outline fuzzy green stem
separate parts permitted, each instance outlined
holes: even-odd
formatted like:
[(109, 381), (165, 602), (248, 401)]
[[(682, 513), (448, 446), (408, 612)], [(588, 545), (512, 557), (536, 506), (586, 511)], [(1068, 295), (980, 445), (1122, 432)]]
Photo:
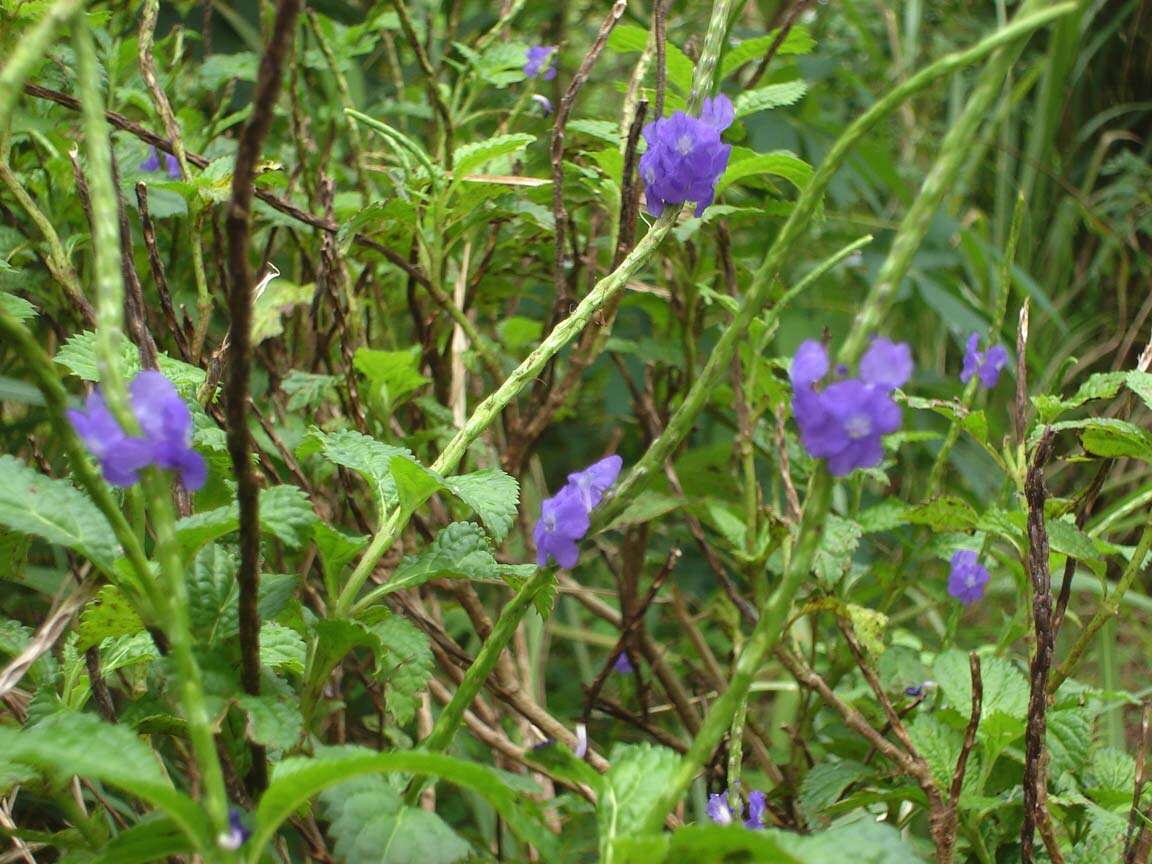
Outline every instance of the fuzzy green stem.
[(142, 472), (142, 483), (149, 500), (149, 507), (156, 543), (154, 554), (159, 567), (159, 579), (164, 597), (165, 629), (170, 645), (170, 655), (177, 674), (179, 694), (189, 736), (201, 775), (205, 808), (215, 829), (219, 832), (228, 831), (228, 800), (221, 767), (216, 749), (211, 721), (206, 708), (201, 672), (194, 655), (186, 584), (180, 545), (175, 532), (175, 515), (171, 499), (170, 479), (156, 468), (150, 468)]
[(84, 16), (77, 14), (71, 21), (73, 47), (76, 55), (77, 81), (84, 125), (87, 161), (86, 172), (90, 191), (94, 272), (97, 291), (96, 314), (97, 365), (104, 395), (111, 410), (130, 431), (136, 430), (136, 422), (128, 406), (126, 387), (121, 368), (122, 319), (124, 294), (117, 194), (114, 187), (109, 139), (110, 131), (105, 116), (94, 40)]
[(743, 756), (742, 743), (747, 710), (747, 693), (744, 698), (738, 704), (730, 726), (729, 735), (729, 752), (727, 776), (728, 788), (728, 806), (738, 820), (743, 808), (743, 801), (740, 786)]
[[(467, 710), (485, 683), (537, 594), (555, 577), (549, 568), (538, 568), (504, 607), (483, 646), (466, 673), (458, 688), (439, 716), (432, 730), (419, 747), (424, 750), (437, 751), (445, 749), (451, 742)], [(410, 786), (406, 797), (411, 805), (416, 805), (423, 788), (422, 782)]]

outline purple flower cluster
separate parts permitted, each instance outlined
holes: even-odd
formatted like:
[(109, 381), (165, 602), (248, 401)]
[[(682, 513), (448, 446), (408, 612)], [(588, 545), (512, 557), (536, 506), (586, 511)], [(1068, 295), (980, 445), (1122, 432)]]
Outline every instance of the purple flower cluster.
[(835, 476), (844, 476), (859, 468), (875, 467), (883, 460), (882, 437), (900, 428), (901, 411), (891, 397), (892, 390), (903, 385), (911, 376), (913, 365), (909, 346), (879, 338), (874, 340), (859, 364), (859, 378), (843, 378), (817, 391), (814, 385), (828, 374), (830, 365), (826, 349), (820, 342), (809, 340), (800, 346), (791, 364), (790, 376), (793, 387), (793, 412), (800, 430), (802, 444), (811, 456), (825, 460), (829, 471)]
[(704, 99), (699, 119), (679, 111), (667, 118), (660, 118), (645, 126), (642, 133), (647, 143), (647, 150), (640, 158), (639, 171), (645, 185), (647, 208), (654, 216), (659, 216), (667, 205), (679, 205), (689, 201), (697, 202), (695, 214), (698, 218), (714, 198), (717, 181), (727, 167), (732, 146), (722, 142), (721, 133), (731, 125), (735, 116), (733, 104), (724, 94), (711, 99)]
[(598, 505), (606, 491), (615, 483), (622, 467), (622, 459), (617, 455), (611, 455), (578, 472), (569, 475), (567, 484), (554, 496), (545, 500), (542, 505), (541, 516), (534, 529), (534, 539), (537, 549), (538, 566), (545, 567), (550, 555), (561, 568), (569, 569), (575, 566), (579, 557), (578, 541), (584, 537), (590, 527), (590, 512)]
[(524, 73), (527, 77), (540, 77), (544, 80), (551, 80), (555, 78), (557, 73), (556, 56), (557, 46), (539, 45), (533, 45), (527, 49), (526, 54), (527, 61), (523, 69)]
[(68, 416), (77, 434), (100, 463), (104, 477), (113, 485), (128, 486), (138, 482), (138, 471), (152, 464), (162, 469), (178, 471), (186, 488), (194, 492), (204, 484), (207, 474), (206, 463), (201, 455), (191, 448), (192, 418), (189, 409), (169, 380), (157, 371), (143, 371), (136, 376), (130, 386), (131, 407), (142, 432), (141, 436), (128, 435), (110, 411), (101, 393), (96, 389), (88, 396), (84, 411), (70, 410)]
[(951, 568), (948, 580), (948, 593), (965, 605), (971, 605), (983, 597), (990, 578), (988, 570), (979, 563), (977, 552), (969, 550), (957, 550), (951, 560)]
[[(707, 814), (714, 823), (721, 825), (730, 825), (743, 814), (733, 812), (728, 803), (728, 792), (709, 795), (707, 806)], [(751, 829), (759, 829), (764, 827), (764, 817), (766, 810), (766, 794), (758, 790), (754, 790), (748, 795), (747, 816), (744, 820), (744, 827)]]
[(980, 338), (978, 332), (972, 332), (967, 341), (962, 370), (960, 376), (962, 382), (966, 384), (974, 375), (978, 376), (981, 386), (986, 389), (992, 389), (997, 385), (1002, 370), (1008, 362), (1009, 357), (1006, 348), (1002, 345), (994, 345), (985, 352), (979, 351)]
[[(164, 159), (167, 176), (173, 180), (180, 180), (182, 175), (179, 162), (174, 155), (166, 153)], [(141, 170), (148, 172), (157, 172), (161, 167), (158, 149), (153, 145), (151, 148), (150, 156), (139, 166)]]

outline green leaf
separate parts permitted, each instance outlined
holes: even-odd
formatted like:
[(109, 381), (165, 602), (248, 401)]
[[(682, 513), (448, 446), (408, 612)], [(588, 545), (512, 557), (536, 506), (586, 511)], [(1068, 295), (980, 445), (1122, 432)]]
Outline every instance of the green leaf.
[[(81, 379), (90, 382), (100, 382), (100, 375), (95, 332), (83, 331), (68, 339), (55, 355), (55, 361), (64, 366)], [(158, 370), (169, 380), (184, 399), (190, 400), (195, 398), (198, 390), (206, 381), (207, 373), (202, 369), (160, 353), (157, 358)], [(124, 339), (121, 348), (122, 356), (121, 371), (130, 380), (140, 369), (139, 353), (131, 343)]]
[(418, 350), (384, 351), (360, 347), (354, 355), (354, 367), (367, 379), (371, 395), (383, 404), (385, 414), (389, 414), (411, 394), (428, 384), (430, 380), (419, 372), (420, 359)]
[(621, 835), (613, 842), (614, 862), (618, 864), (687, 864), (717, 864), (736, 861), (770, 862), (776, 864), (823, 864), (822, 859), (802, 857), (788, 849), (788, 845), (794, 845), (787, 834), (769, 830), (748, 830), (739, 824), (723, 826), (702, 823), (687, 826), (669, 835)]
[(521, 792), (507, 785), (499, 773), (485, 766), (441, 754), (414, 751), (381, 753), (354, 746), (323, 751), (314, 759), (292, 757), (281, 762), (275, 768), (272, 781), (261, 799), (255, 815), (253, 837), (249, 840), (252, 860), (256, 860), (282, 823), (310, 798), (326, 789), (361, 775), (395, 773), (431, 776), (476, 793), (492, 805), (516, 836), (537, 848), (545, 861), (561, 861), (560, 851), (555, 838), (541, 826), (539, 810)]
[(260, 661), (263, 666), (276, 671), (286, 671), (301, 675), (304, 671), (306, 659), (306, 646), (304, 640), (295, 630), (273, 622), (266, 622), (260, 628)]
[[(260, 490), (260, 526), (262, 532), (274, 535), (290, 548), (300, 548), (311, 538), (313, 526), (318, 522), (307, 494), (296, 486), (283, 485)], [(177, 537), (187, 556), (196, 552), (206, 544), (238, 531), (239, 527), (239, 505), (234, 501), (227, 505), (181, 518), (176, 525)]]
[(535, 135), (517, 133), (493, 137), (482, 141), (465, 144), (456, 148), (453, 160), (455, 178), (460, 178), (495, 160), (522, 150), (537, 139)]
[(367, 545), (371, 538), (367, 535), (347, 535), (337, 529), (322, 522), (316, 522), (313, 526), (313, 537), (320, 560), (327, 590), (330, 596), (336, 596), (342, 586), (340, 574), (344, 567)]
[(62, 783), (74, 775), (99, 780), (122, 789), (165, 811), (189, 838), (202, 849), (212, 842), (211, 828), (202, 809), (188, 797), (175, 789), (156, 756), (127, 728), (104, 723), (92, 715), (65, 712), (52, 715), (36, 725), (22, 730), (0, 726), (0, 752), (11, 762), (28, 764), (52, 774)]
[[(766, 55), (778, 38), (780, 32), (777, 27), (763, 36), (748, 39), (730, 48), (724, 53), (720, 68), (720, 78), (726, 77), (750, 61), (757, 60)], [(793, 26), (780, 43), (775, 52), (776, 56), (809, 54), (815, 46), (815, 40), (804, 26)]]
[(965, 501), (955, 496), (943, 495), (909, 509), (904, 513), (904, 521), (914, 524), (928, 525), (935, 533), (947, 532), (968, 531), (976, 527), (979, 517), (975, 510)]
[(385, 699), (388, 709), (398, 724), (403, 725), (411, 720), (419, 703), (419, 697), (426, 687), (434, 666), (434, 659), (427, 636), (408, 620), (397, 615), (392, 615), (382, 621), (372, 625), (372, 631), (379, 641), (379, 650), (377, 654), (377, 676), (386, 683)]
[(1085, 791), (1092, 800), (1101, 805), (1108, 808), (1128, 807), (1131, 803), (1133, 793), (1136, 771), (1134, 759), (1127, 753), (1114, 747), (1103, 747), (1094, 753), (1084, 779)]
[[(981, 658), (981, 666), (983, 685), (983, 704), (978, 736), (995, 753), (1024, 734), (1029, 688), (1024, 675), (1008, 661), (1000, 657), (986, 656)], [(968, 658), (965, 652), (951, 649), (938, 657), (933, 670), (934, 676), (948, 701), (960, 720), (966, 721), (971, 712), (971, 682)]]
[(470, 522), (457, 522), (444, 527), (425, 549), (415, 555), (406, 556), (395, 570), (388, 585), (407, 588), (422, 584), (433, 578), (451, 578), (481, 580), (496, 579), (498, 572), (497, 563), (492, 554), (488, 540), (479, 526)]
[(251, 338), (253, 347), (270, 338), (277, 337), (283, 334), (283, 317), (291, 314), (296, 307), (310, 305), (316, 292), (316, 283), (300, 285), (282, 278), (274, 278), (266, 284), (263, 291), (253, 300)]
[(884, 639), (889, 617), (879, 611), (853, 604), (846, 604), (844, 610), (863, 648), (873, 657), (877, 657), (883, 654), (885, 650)]
[(736, 117), (740, 118), (761, 111), (793, 104), (803, 97), (807, 91), (807, 83), (800, 79), (769, 85), (739, 94), (734, 103)]
[(311, 440), (319, 445), (320, 452), (331, 462), (354, 471), (366, 480), (376, 494), (378, 512), (382, 514), (398, 503), (396, 486), (390, 467), (392, 459), (397, 456), (412, 458), (412, 454), (406, 449), (385, 444), (365, 435), (348, 430), (328, 434), (314, 428), (310, 434)]
[[(827, 831), (807, 836), (778, 833), (781, 844), (803, 864), (835, 864), (840, 861), (855, 864), (923, 864), (923, 858), (911, 847), (903, 842), (899, 832), (888, 824), (880, 824), (869, 817), (849, 824), (839, 825)], [(778, 860), (774, 858), (757, 860)]]
[[(695, 66), (679, 47), (670, 42), (666, 42), (666, 62), (668, 83), (682, 94), (687, 94), (690, 89)], [(649, 35), (647, 29), (633, 24), (618, 25), (609, 36), (608, 47), (614, 52), (623, 54), (643, 52), (647, 46)]]
[(848, 573), (862, 534), (860, 527), (853, 521), (830, 515), (826, 520), (825, 529), (813, 561), (813, 569), (819, 578), (827, 584), (835, 584)]
[[(186, 573), (189, 598), (189, 614), (194, 635), (210, 646), (237, 634), (239, 622), (237, 573), (240, 564), (235, 552), (217, 544), (210, 544), (199, 553)], [(257, 609), (263, 619), (271, 618), (282, 609), (295, 588), (297, 577), (293, 574), (261, 574)]]
[(390, 468), (396, 488), (401, 511), (408, 515), (412, 514), (436, 492), (444, 487), (444, 481), (439, 475), (407, 456), (396, 456), (391, 461)]
[(447, 488), (474, 511), (484, 523), (493, 539), (498, 543), (502, 542), (514, 523), (518, 510), (519, 488), (516, 480), (498, 468), (492, 468), (452, 477), (445, 481)]
[(0, 308), (2, 308), (19, 321), (25, 321), (33, 319), (37, 316), (36, 306), (24, 298), (7, 292), (0, 291)]
[(612, 749), (610, 761), (612, 765), (605, 776), (605, 790), (598, 805), (598, 816), (602, 848), (612, 843), (614, 837), (633, 833), (640, 829), (650, 808), (667, 789), (672, 782), (680, 761), (678, 754), (668, 748), (644, 744), (618, 745)]
[(100, 645), (105, 638), (138, 634), (144, 630), (144, 625), (136, 611), (118, 588), (110, 584), (101, 588), (96, 597), (89, 602), (80, 616), (77, 631), (76, 650), (82, 653), (91, 647)]
[(276, 750), (286, 751), (297, 745), (303, 732), (303, 719), (298, 705), (292, 699), (293, 693), (285, 688), (286, 692), (266, 692), (258, 696), (243, 694), (236, 697), (237, 705), (248, 714), (247, 736), (250, 740)]
[(154, 864), (154, 862), (167, 860), (171, 857), (193, 852), (194, 848), (189, 839), (172, 819), (157, 813), (144, 815), (139, 822), (122, 831), (110, 840), (107, 845), (96, 858), (92, 859), (91, 864)]
[(762, 154), (747, 151), (744, 158), (736, 158), (736, 153), (744, 148), (736, 148), (728, 165), (717, 184), (717, 194), (739, 181), (749, 177), (765, 175), (784, 178), (798, 190), (806, 188), (814, 173), (812, 166), (788, 151), (778, 151)]
[(801, 784), (797, 799), (797, 804), (806, 821), (813, 823), (824, 810), (836, 803), (844, 792), (852, 785), (866, 778), (872, 777), (875, 772), (867, 766), (851, 760), (819, 762), (809, 770)]
[(347, 864), (453, 864), (470, 855), (470, 846), (453, 832), (437, 815), (418, 808), (405, 806), (399, 795), (380, 776), (366, 776), (322, 792), (321, 799), (325, 806), (325, 818), (330, 822), (329, 833), (335, 840), (334, 852), (337, 858)]
[(0, 525), (21, 533), (35, 536), (73, 550), (87, 558), (106, 572), (110, 572), (119, 549), (109, 524), (91, 500), (65, 480), (48, 478), (12, 456), (0, 455)]
[(337, 389), (341, 379), (337, 376), (309, 373), (298, 370), (291, 370), (281, 383), (281, 389), (289, 396), (286, 406), (287, 412), (298, 412), (334, 403), (337, 398)]

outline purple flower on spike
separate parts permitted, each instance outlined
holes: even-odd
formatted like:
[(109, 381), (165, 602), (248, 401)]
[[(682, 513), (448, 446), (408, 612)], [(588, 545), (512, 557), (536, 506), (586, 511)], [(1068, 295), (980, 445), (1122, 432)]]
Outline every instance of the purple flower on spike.
[(77, 434), (100, 464), (104, 477), (111, 485), (126, 487), (138, 482), (138, 471), (151, 463), (151, 449), (144, 439), (127, 435), (110, 411), (100, 391), (94, 389), (87, 397), (84, 411), (68, 410), (68, 417)]
[[(729, 825), (743, 817), (743, 813), (734, 813), (729, 804), (729, 792), (711, 794), (707, 800), (706, 811), (711, 821), (719, 825)], [(754, 789), (748, 796), (747, 817), (742, 819), (745, 827), (753, 830), (763, 828), (765, 816), (767, 810), (765, 793)]]
[[(173, 180), (178, 180), (182, 177), (179, 161), (173, 154), (167, 153), (164, 156), (165, 167), (167, 176)], [(141, 170), (148, 172), (154, 172), (160, 170), (160, 160), (158, 150), (154, 144), (151, 148), (149, 157), (139, 166)]]
[(617, 657), (613, 664), (613, 669), (616, 673), (625, 674), (630, 674), (634, 672), (634, 668), (626, 652), (621, 652)]
[(899, 429), (902, 413), (891, 397), (891, 391), (904, 384), (911, 375), (913, 363), (908, 345), (876, 338), (859, 363), (859, 378), (845, 378), (817, 391), (813, 385), (827, 375), (830, 365), (826, 350), (821, 343), (809, 340), (801, 345), (793, 359), (790, 372), (793, 389), (793, 412), (800, 430), (802, 444), (811, 457), (825, 459), (829, 471), (835, 476), (844, 476), (859, 468), (875, 467), (883, 460), (882, 437)]
[(977, 552), (970, 550), (957, 550), (951, 560), (951, 568), (948, 581), (948, 593), (965, 605), (970, 605), (983, 597), (990, 578), (988, 570), (979, 563)]
[(571, 569), (577, 563), (579, 556), (578, 542), (587, 532), (590, 525), (589, 513), (576, 490), (570, 486), (565, 486), (557, 494), (542, 503), (541, 516), (534, 529), (534, 539), (537, 550), (537, 564), (544, 567), (550, 555), (563, 569)]
[(141, 430), (142, 436), (129, 436), (110, 412), (101, 393), (97, 389), (88, 396), (84, 411), (70, 410), (68, 416), (77, 434), (100, 463), (105, 478), (113, 485), (129, 486), (138, 481), (138, 470), (150, 465), (179, 472), (186, 488), (194, 492), (204, 484), (207, 474), (207, 468), (202, 456), (191, 448), (192, 419), (188, 408), (171, 383), (159, 372), (145, 371), (138, 374), (130, 385), (130, 404)]
[(714, 198), (717, 181), (727, 166), (732, 147), (721, 140), (721, 133), (731, 125), (735, 116), (732, 102), (723, 94), (704, 100), (699, 119), (678, 111), (668, 118), (660, 118), (644, 127), (643, 134), (648, 146), (639, 163), (640, 175), (644, 183), (648, 210), (658, 217), (666, 206), (696, 201), (695, 215), (699, 218)]
[(981, 386), (986, 389), (993, 389), (997, 384), (1002, 370), (1006, 365), (1009, 358), (1007, 350), (1003, 345), (994, 345), (985, 352), (979, 351), (979, 332), (972, 332), (967, 340), (962, 369), (960, 376), (962, 382), (966, 384), (974, 375), (978, 376)]
[(534, 529), (538, 566), (545, 567), (550, 555), (562, 568), (569, 569), (575, 566), (579, 557), (578, 541), (584, 537), (590, 526), (590, 513), (601, 501), (605, 493), (617, 479), (622, 466), (622, 459), (616, 455), (611, 455), (581, 471), (569, 475), (567, 484), (553, 496), (542, 503), (541, 516)]
[[(523, 70), (527, 77), (540, 77), (547, 81), (555, 78), (557, 73), (555, 54), (558, 46), (535, 45), (528, 48), (526, 52), (527, 61)], [(551, 63), (548, 62), (551, 57)]]

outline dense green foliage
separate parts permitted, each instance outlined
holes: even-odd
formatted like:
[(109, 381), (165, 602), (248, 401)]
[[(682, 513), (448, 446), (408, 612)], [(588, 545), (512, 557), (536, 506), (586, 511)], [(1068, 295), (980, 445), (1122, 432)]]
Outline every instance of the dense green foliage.
[[(400, 0), (84, 3), (79, 0), (0, 0), (0, 844), (0, 861), (238, 861), (877, 862), (1149, 861), (1152, 807), (1144, 793), (1151, 708), (1146, 678), (1152, 537), (1152, 143), (1152, 5), (1146, 0), (943, 2)], [(834, 476), (808, 440), (792, 358), (805, 340), (823, 340), (843, 380), (879, 336), (910, 345), (915, 371), (892, 393), (903, 415), (878, 464)], [(99, 384), (120, 437), (152, 434), (128, 383), (158, 368), (191, 411), (191, 447), (207, 462), (208, 482), (189, 492), (157, 458), (126, 486), (106, 483), (108, 454), (67, 415)], [(709, 208), (645, 208), (642, 127), (718, 93), (732, 99), (731, 152)], [(541, 510), (569, 476), (611, 453), (624, 458), (620, 478), (585, 518), (576, 567), (536, 566)], [(1010, 356), (994, 387), (959, 380), (970, 333)], [(979, 600), (960, 604), (950, 562), (965, 549), (991, 574)], [(555, 77), (524, 74), (527, 50), (557, 44)], [(742, 825), (753, 791), (766, 793), (762, 828)]]

